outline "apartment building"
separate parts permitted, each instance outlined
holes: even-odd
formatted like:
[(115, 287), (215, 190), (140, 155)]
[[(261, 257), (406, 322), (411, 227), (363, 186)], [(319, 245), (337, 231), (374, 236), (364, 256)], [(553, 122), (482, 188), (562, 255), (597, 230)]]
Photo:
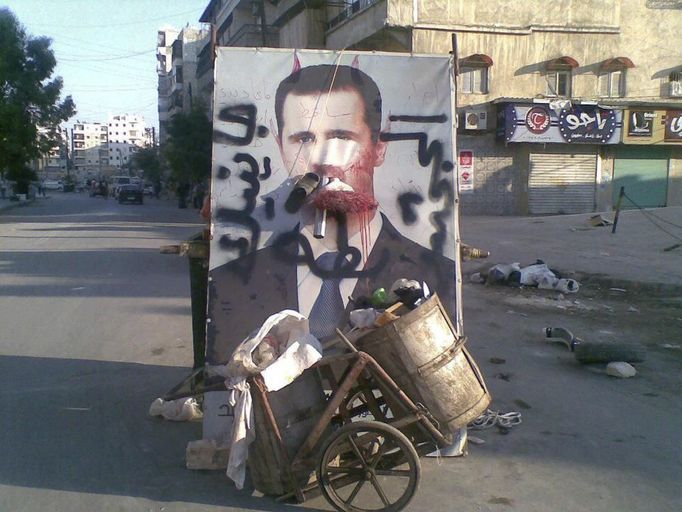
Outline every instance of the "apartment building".
[[(165, 28), (158, 31), (157, 36), (157, 66), (158, 86), (159, 144), (165, 144), (167, 137), (167, 127), (171, 117), (180, 112), (188, 112), (199, 98), (201, 93), (197, 80), (197, 67), (200, 51), (210, 42), (208, 30), (188, 26), (180, 30)], [(207, 104), (209, 100), (208, 96), (202, 99)]]
[(663, 0), (568, 0), (556, 3), (539, 0), (450, 0), (444, 3), (425, 0), (349, 0), (340, 2), (288, 0), (257, 2), (242, 0), (211, 0), (199, 20), (211, 26), (211, 45), (200, 53), (197, 79), (206, 93), (212, 91), (212, 46), (261, 46), (410, 52), (420, 54), (451, 54), (456, 35), (458, 154), (460, 189), (460, 202), (464, 213), (509, 214), (546, 214), (591, 212), (611, 209), (624, 186), (631, 206), (682, 205), (682, 47), (676, 42), (682, 18), (679, 2)]
[(76, 121), (73, 126), (71, 133), (73, 166), (77, 176), (92, 176), (101, 173), (103, 166), (109, 165), (108, 140), (108, 126), (104, 123), (95, 122), (93, 123)]
[(108, 131), (108, 164), (119, 169), (128, 167), (133, 154), (139, 149), (145, 146), (148, 139), (148, 133), (145, 126), (144, 119), (141, 115), (135, 114), (120, 114), (109, 116), (107, 127)]

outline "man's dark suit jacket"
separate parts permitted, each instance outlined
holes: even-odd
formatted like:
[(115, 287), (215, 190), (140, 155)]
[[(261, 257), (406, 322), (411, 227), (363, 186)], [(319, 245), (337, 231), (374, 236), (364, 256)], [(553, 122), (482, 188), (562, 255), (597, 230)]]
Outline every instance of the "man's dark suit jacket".
[[(285, 309), (298, 310), (297, 267), (294, 254), (298, 252), (298, 244), (292, 244), (288, 252), (286, 247), (276, 244), (250, 254), (251, 271), (244, 263), (244, 258), (236, 259), (210, 271), (208, 316), (210, 320), (207, 330), (207, 363), (212, 364), (221, 364), (226, 362), (236, 347), (271, 315)], [(388, 221), (384, 215), (382, 228), (365, 266), (368, 272), (359, 278), (350, 298), (355, 299), (370, 294), (372, 290), (381, 287), (388, 289), (397, 279), (404, 278), (425, 281), (432, 291), (436, 291), (451, 317), (455, 320), (455, 266), (453, 261), (402, 236)], [(348, 313), (353, 308), (353, 302), (349, 300), (343, 322), (347, 323)]]

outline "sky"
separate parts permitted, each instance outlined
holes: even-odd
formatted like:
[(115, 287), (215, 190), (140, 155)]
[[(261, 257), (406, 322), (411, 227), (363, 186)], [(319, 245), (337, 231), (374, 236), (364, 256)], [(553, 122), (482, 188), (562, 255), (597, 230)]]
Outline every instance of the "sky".
[(106, 122), (110, 114), (142, 114), (147, 126), (154, 126), (158, 131), (156, 52), (157, 31), (163, 27), (201, 26), (198, 20), (210, 0), (0, 0), (0, 7), (9, 7), (30, 36), (50, 36), (57, 63), (54, 75), (63, 77), (62, 99), (70, 94), (76, 104), (77, 114), (65, 124), (69, 125), (77, 120), (83, 122)]

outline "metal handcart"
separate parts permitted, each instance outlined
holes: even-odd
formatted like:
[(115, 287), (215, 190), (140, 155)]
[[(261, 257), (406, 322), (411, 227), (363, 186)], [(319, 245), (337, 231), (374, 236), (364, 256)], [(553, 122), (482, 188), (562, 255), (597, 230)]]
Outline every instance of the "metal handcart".
[[(253, 403), (256, 438), (249, 448), (248, 465), (255, 489), (280, 501), (294, 500), (302, 502), (321, 493), (335, 509), (343, 512), (376, 510), (397, 512), (408, 504), (418, 490), (421, 474), (420, 457), (452, 444), (455, 432), (485, 410), (491, 399), (478, 369), (463, 346), (464, 340), (457, 338), (438, 298), (434, 296), (423, 305), (390, 324), (352, 341), (338, 329), (335, 348), (286, 387), (269, 393), (260, 374), (248, 378)], [(207, 381), (192, 388), (192, 395), (204, 390), (225, 389), (221, 385)], [(415, 338), (409, 350), (401, 352), (400, 337)], [(178, 386), (168, 394), (167, 399), (185, 395), (189, 380), (182, 391)], [(437, 393), (449, 394), (438, 399)]]
[[(452, 444), (455, 433), (485, 410), (491, 399), (478, 369), (463, 346), (464, 340), (457, 338), (438, 298), (434, 297), (392, 324), (381, 328), (353, 343), (337, 329), (339, 340), (349, 352), (324, 357), (300, 376), (302, 385), (310, 387), (317, 382), (325, 392), (324, 406), (315, 413), (314, 407), (298, 418), (277, 411), (260, 375), (250, 377), (257, 432), (253, 455), (250, 447), (249, 465), (256, 489), (278, 496), (278, 500), (296, 499), (299, 503), (320, 492), (335, 509), (343, 512), (372, 510), (395, 511), (404, 509), (418, 489), (421, 473), (419, 457)], [(414, 340), (421, 345), (410, 354), (400, 354), (400, 343), (386, 338), (405, 336), (432, 336), (441, 333), (434, 345), (444, 344), (445, 349), (436, 354), (423, 352), (423, 345), (434, 341)], [(427, 388), (438, 394), (439, 388), (435, 381), (450, 388), (449, 395), (444, 401), (422, 391)], [(293, 390), (285, 400), (289, 401), (301, 390)], [(356, 347), (364, 347), (375, 354), (376, 358)], [(298, 420), (305, 433), (295, 427)], [(416, 359), (419, 364), (409, 368)]]

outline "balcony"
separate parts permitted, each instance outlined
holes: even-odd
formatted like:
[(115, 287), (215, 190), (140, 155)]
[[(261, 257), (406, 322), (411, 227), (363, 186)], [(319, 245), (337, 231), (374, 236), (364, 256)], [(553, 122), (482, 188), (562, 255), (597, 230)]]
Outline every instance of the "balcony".
[(668, 93), (669, 97), (674, 98), (682, 98), (682, 81), (670, 81), (668, 84)]
[(255, 24), (244, 24), (231, 36), (227, 43), (227, 46), (254, 47), (278, 47), (279, 41), (277, 28), (270, 25), (265, 25), (265, 45), (263, 39), (263, 34), (261, 25)]
[(350, 3), (350, 5), (327, 23), (327, 29), (329, 30), (351, 18), (365, 9), (378, 2), (380, 0), (355, 0)]

